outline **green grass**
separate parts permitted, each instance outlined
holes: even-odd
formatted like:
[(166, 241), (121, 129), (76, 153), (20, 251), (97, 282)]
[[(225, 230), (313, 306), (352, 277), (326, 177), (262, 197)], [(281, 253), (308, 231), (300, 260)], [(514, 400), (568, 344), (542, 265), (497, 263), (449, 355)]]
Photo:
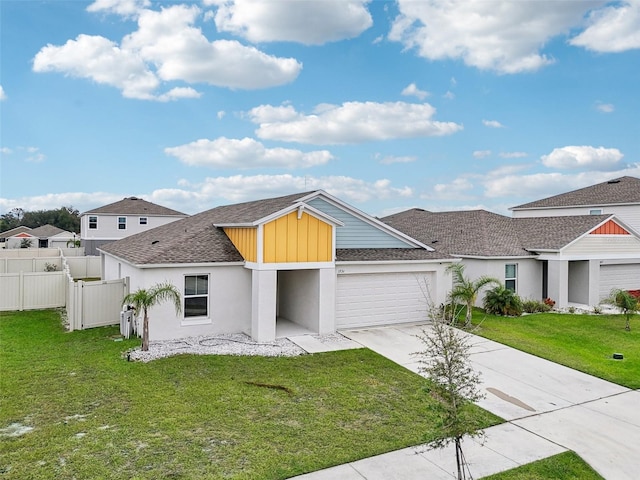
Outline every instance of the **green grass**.
[[(139, 341), (114, 342), (112, 336), (118, 332), (112, 327), (64, 333), (56, 311), (0, 313), (0, 430), (14, 423), (33, 427), (32, 431), (18, 437), (0, 436), (0, 478), (13, 479), (144, 479), (173, 478), (280, 479), (428, 441), (436, 434), (433, 401), (423, 390), (426, 380), (367, 349), (286, 358), (277, 358), (183, 355), (147, 363), (127, 362), (121, 354)], [(480, 427), (500, 423), (499, 418), (470, 405)]]
[[(504, 317), (488, 315), (478, 310), (474, 314), (474, 325), (481, 325), (474, 333), (518, 349), (632, 389), (640, 389), (640, 316), (637, 315), (631, 319), (631, 331), (624, 331), (625, 319), (623, 315), (600, 315), (541, 313), (515, 317)], [(613, 353), (622, 353), (625, 360), (616, 360), (612, 358)]]
[(484, 478), (484, 480), (556, 480), (560, 479), (565, 480), (602, 480), (603, 478), (596, 472), (574, 452), (566, 452), (522, 466), (514, 469), (490, 476)]

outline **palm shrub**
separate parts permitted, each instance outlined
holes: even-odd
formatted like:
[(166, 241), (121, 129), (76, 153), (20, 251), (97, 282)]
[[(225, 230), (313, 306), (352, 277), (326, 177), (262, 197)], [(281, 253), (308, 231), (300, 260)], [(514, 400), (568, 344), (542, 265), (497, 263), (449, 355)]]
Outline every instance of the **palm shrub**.
[(611, 291), (611, 299), (613, 304), (620, 309), (621, 313), (625, 315), (626, 319), (625, 330), (630, 331), (630, 318), (635, 312), (640, 310), (640, 300), (628, 291), (617, 289)]
[(148, 289), (140, 289), (125, 296), (121, 305), (131, 305), (137, 315), (143, 315), (143, 328), (142, 351), (148, 351), (149, 345), (149, 319), (148, 310), (152, 307), (166, 301), (173, 303), (177, 314), (181, 313), (181, 298), (180, 293), (176, 287), (169, 282), (165, 282), (154, 285)]
[(487, 313), (496, 315), (511, 316), (521, 316), (523, 309), (522, 299), (513, 291), (501, 285), (493, 288), (486, 292), (484, 300), (484, 307)]
[(462, 302), (466, 305), (465, 326), (470, 326), (472, 317), (472, 310), (480, 290), (484, 287), (490, 284), (500, 285), (500, 281), (492, 277), (482, 276), (474, 280), (464, 276), (464, 264), (459, 263), (455, 263), (447, 267), (447, 272), (451, 273), (453, 278), (453, 288), (450, 294), (451, 303), (454, 304), (458, 301)]

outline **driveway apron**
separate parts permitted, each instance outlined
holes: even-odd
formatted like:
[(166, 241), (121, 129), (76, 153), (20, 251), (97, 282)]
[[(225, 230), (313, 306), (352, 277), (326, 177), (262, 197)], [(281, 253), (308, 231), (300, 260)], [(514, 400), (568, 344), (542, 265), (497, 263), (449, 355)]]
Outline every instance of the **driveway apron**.
[[(576, 452), (607, 480), (640, 479), (640, 391), (634, 391), (483, 338), (468, 334), (471, 347), (471, 362), (475, 370), (481, 373), (482, 388), (487, 395), (478, 405), (510, 422), (512, 437), (491, 447), (497, 453), (508, 459), (514, 450), (528, 450), (531, 455), (530, 461), (557, 453), (565, 448)], [(427, 323), (343, 331), (343, 335), (415, 372), (419, 371), (418, 353), (424, 346), (417, 336), (430, 327)], [(393, 478), (415, 478), (403, 471), (418, 461), (388, 457), (388, 464), (379, 460), (365, 459), (342, 467), (344, 474), (326, 478), (362, 479)], [(484, 475), (511, 468), (508, 461), (503, 462), (506, 468), (489, 468), (481, 462), (493, 462), (492, 455), (473, 454), (477, 456), (474, 470)], [(440, 477), (427, 470), (422, 471), (426, 478), (450, 478), (451, 471), (444, 458), (438, 467), (446, 476)], [(418, 455), (428, 459), (431, 464), (438, 455), (436, 451)], [(493, 429), (504, 437), (504, 432), (493, 427), (488, 430), (489, 443)], [(325, 478), (311, 473), (313, 480)], [(381, 476), (374, 472), (383, 470), (387, 473)], [(351, 476), (355, 467), (359, 476)], [(538, 448), (542, 456), (534, 454)]]

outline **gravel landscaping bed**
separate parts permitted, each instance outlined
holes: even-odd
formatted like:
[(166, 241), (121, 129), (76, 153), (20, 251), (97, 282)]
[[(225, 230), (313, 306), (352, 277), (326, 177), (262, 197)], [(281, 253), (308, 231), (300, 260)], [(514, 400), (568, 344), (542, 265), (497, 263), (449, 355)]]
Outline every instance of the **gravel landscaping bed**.
[(138, 347), (125, 353), (130, 361), (140, 361), (147, 362), (155, 359), (182, 354), (213, 355), (241, 355), (264, 356), (296, 356), (306, 354), (304, 350), (286, 338), (280, 339), (267, 343), (258, 343), (252, 340), (247, 334), (222, 334), (213, 336), (198, 336), (166, 341), (150, 341), (149, 350), (145, 352)]

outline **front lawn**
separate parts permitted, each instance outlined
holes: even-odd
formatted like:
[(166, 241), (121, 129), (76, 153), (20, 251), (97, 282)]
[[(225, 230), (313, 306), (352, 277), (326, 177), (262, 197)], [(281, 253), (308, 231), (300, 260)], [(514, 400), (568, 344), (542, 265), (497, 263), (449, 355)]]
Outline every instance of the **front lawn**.
[[(504, 317), (488, 315), (479, 310), (475, 310), (473, 324), (479, 326), (474, 333), (518, 349), (632, 389), (640, 389), (640, 314), (631, 318), (631, 331), (625, 331), (625, 319), (623, 315), (603, 315), (540, 313), (515, 317)], [(614, 353), (621, 353), (625, 356), (623, 360), (612, 359)]]
[[(82, 478), (137, 479), (182, 478), (280, 479), (428, 441), (433, 437), (435, 420), (430, 397), (423, 392), (424, 379), (366, 349), (286, 358), (277, 358), (185, 355), (145, 363), (127, 362), (120, 354), (140, 341), (115, 342), (111, 337), (118, 332), (114, 327), (64, 333), (57, 311), (0, 313), (0, 477), (16, 479), (63, 479)], [(470, 405), (480, 427), (500, 423), (499, 418)], [(33, 428), (19, 437), (10, 434), (27, 427)]]
[(570, 451), (563, 453), (521, 466), (517, 468), (483, 478), (483, 480), (556, 480), (560, 479), (565, 480), (602, 480), (602, 477), (596, 472), (574, 452)]

